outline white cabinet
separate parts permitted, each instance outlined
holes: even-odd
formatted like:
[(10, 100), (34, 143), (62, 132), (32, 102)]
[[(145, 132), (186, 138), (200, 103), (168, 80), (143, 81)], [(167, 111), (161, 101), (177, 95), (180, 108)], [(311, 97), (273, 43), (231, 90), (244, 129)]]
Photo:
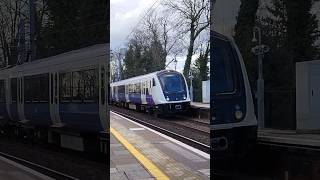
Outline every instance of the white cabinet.
[(210, 80), (206, 80), (208, 81), (202, 81), (202, 102), (205, 103), (210, 103)]
[(296, 106), (297, 128), (298, 131), (320, 131), (320, 60), (313, 61), (301, 62), (296, 63)]

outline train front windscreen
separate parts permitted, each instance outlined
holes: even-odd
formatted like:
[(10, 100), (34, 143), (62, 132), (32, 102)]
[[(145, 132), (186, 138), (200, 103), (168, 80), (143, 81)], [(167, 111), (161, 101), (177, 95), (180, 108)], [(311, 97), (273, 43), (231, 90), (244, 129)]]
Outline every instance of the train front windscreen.
[(162, 89), (167, 101), (173, 101), (186, 100), (187, 96), (186, 86), (185, 81), (182, 75), (178, 73), (172, 72), (168, 72), (166, 73), (162, 73), (158, 75), (158, 77), (160, 81)]
[(215, 45), (214, 58), (215, 62), (213, 79), (214, 84), (217, 84), (217, 86), (214, 86), (213, 91), (214, 94), (233, 92), (234, 88), (233, 74), (232, 69), (232, 62), (235, 62), (234, 58), (233, 50), (229, 42), (216, 38), (215, 41)]

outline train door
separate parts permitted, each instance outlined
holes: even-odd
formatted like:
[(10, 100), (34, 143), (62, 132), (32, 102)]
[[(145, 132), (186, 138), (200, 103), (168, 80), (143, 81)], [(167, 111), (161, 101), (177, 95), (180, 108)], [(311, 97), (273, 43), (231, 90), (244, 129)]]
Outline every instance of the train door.
[(23, 76), (19, 74), (17, 78), (17, 107), (19, 120), (23, 122), (25, 121), (24, 106), (24, 80)]
[(49, 83), (49, 87), (50, 91), (49, 90), (50, 102), (50, 115), (52, 122), (54, 126), (61, 126), (62, 124), (60, 119), (59, 110), (59, 73), (55, 72), (54, 73), (50, 73)]
[(147, 104), (146, 96), (147, 86), (147, 82), (142, 82), (141, 85), (142, 86), (141, 89), (142, 89), (141, 94), (141, 103), (143, 104)]
[(103, 130), (106, 130), (107, 126), (107, 104), (106, 100), (107, 100), (106, 84), (107, 80), (106, 75), (106, 70), (104, 65), (101, 65), (99, 69), (99, 89), (99, 113), (101, 124), (103, 128)]

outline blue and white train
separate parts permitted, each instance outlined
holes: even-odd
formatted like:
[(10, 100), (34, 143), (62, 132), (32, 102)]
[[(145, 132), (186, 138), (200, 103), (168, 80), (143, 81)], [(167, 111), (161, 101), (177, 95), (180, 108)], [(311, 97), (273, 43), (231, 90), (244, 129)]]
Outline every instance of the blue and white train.
[[(83, 138), (81, 138), (83, 134), (98, 134), (102, 132), (106, 132), (108, 128), (107, 111), (107, 79), (108, 44), (100, 44), (51, 57), (26, 63), (12, 67), (0, 69), (0, 124), (4, 127), (19, 127), (19, 131), (23, 131), (23, 127), (27, 127), (34, 130), (32, 134), (41, 134), (45, 128), (49, 132), (42, 134), (51, 142), (57, 141), (61, 146), (69, 148), (74, 143), (73, 149), (83, 150), (85, 145)], [(71, 134), (76, 136), (67, 136)]]
[(235, 159), (243, 157), (250, 147), (255, 144), (257, 133), (257, 122), (254, 110), (253, 100), (244, 62), (240, 53), (236, 45), (232, 39), (212, 31), (211, 32), (211, 58), (212, 56), (211, 65), (211, 136), (212, 158), (217, 159), (230, 158), (235, 160)]
[(151, 111), (156, 114), (160, 114), (180, 112), (184, 111), (188, 109), (190, 105), (190, 100), (189, 93), (186, 81), (183, 75), (177, 71), (169, 70), (163, 70), (148, 74), (139, 76), (116, 82), (110, 84), (111, 90), (111, 99), (112, 103), (120, 104), (121, 106), (133, 109), (151, 112)]

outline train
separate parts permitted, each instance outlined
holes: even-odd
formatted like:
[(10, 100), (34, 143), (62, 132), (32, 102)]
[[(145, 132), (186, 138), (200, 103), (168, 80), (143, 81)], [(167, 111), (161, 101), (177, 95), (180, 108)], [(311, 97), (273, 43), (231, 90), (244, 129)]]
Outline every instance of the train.
[(190, 97), (188, 88), (186, 80), (182, 73), (172, 70), (163, 70), (131, 78), (112, 83), (110, 85), (111, 103), (120, 105), (120, 106), (141, 111), (149, 112), (158, 115), (170, 114), (179, 112), (183, 112), (187, 110), (190, 106)]
[(50, 143), (56, 144), (62, 147), (83, 151), (95, 147), (96, 142), (90, 142), (90, 139), (96, 140), (100, 138), (106, 140), (106, 133), (109, 129), (108, 120), (107, 102), (108, 84), (108, 72), (109, 44), (98, 44), (95, 45), (38, 60), (0, 69), (0, 123), (2, 131), (23, 137), (30, 136), (37, 139), (43, 139)]
[(253, 100), (250, 86), (244, 62), (239, 50), (233, 39), (211, 30), (211, 67), (211, 94), (211, 148), (212, 158), (215, 163), (213, 167), (223, 169), (223, 166), (230, 168), (233, 161), (241, 160), (252, 147), (256, 144), (257, 134), (257, 120), (255, 114)]

